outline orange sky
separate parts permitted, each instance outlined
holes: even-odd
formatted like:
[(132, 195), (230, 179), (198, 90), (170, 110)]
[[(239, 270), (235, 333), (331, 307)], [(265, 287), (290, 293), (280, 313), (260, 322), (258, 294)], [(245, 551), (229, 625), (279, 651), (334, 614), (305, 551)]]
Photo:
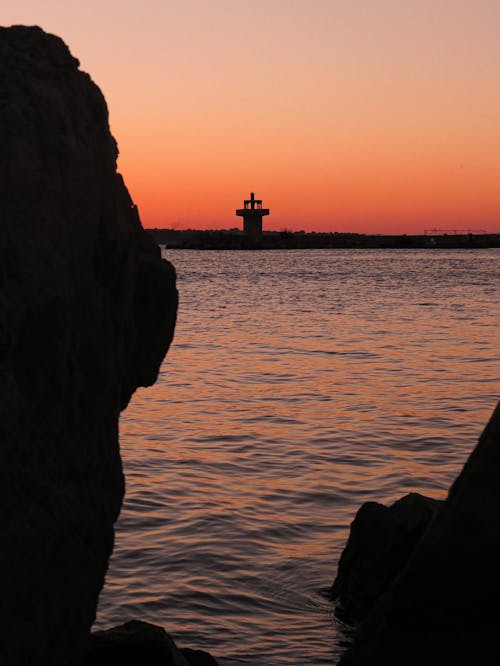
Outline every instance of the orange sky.
[(420, 233), (426, 228), (482, 228), (500, 232), (500, 0), (202, 0), (43, 0), (2, 0), (2, 24), (36, 24), (62, 37), (107, 97), (112, 131), (120, 147), (119, 166), (146, 227), (230, 228), (242, 224), (233, 214), (252, 189), (271, 211), (264, 228), (391, 233)]

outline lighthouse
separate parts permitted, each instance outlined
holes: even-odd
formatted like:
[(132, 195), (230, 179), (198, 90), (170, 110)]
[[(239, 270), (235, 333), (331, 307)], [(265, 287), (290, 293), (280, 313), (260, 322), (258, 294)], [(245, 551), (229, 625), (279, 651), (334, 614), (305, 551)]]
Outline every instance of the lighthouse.
[(253, 192), (252, 192), (249, 200), (244, 200), (244, 207), (236, 210), (236, 215), (243, 217), (243, 231), (248, 235), (254, 237), (258, 237), (262, 235), (262, 217), (268, 215), (269, 215), (269, 209), (262, 208), (262, 200), (256, 200)]

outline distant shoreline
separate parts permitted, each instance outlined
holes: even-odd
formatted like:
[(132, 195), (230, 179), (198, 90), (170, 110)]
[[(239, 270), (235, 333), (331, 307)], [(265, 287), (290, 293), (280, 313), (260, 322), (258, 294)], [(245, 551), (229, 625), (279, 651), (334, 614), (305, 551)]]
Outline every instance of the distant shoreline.
[(400, 249), (480, 249), (500, 247), (500, 233), (488, 234), (395, 235), (377, 235), (352, 233), (278, 232), (265, 232), (259, 237), (252, 237), (236, 230), (193, 230), (147, 229), (157, 243), (169, 249), (224, 250), (265, 250), (288, 249)]

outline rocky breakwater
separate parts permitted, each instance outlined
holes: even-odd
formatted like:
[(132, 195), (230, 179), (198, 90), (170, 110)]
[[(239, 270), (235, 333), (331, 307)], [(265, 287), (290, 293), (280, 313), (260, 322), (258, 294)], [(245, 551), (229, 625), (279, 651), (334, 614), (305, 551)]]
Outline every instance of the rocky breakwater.
[[(499, 403), (478, 443), (442, 505), (420, 496), (408, 496), (388, 509), (364, 506), (354, 523), (332, 592), (361, 623), (355, 632), (353, 644), (340, 661), (341, 666), (492, 666), (500, 663), (500, 644), (498, 637), (500, 582), (500, 407)], [(375, 523), (366, 520), (372, 515)]]
[(118, 417), (137, 387), (153, 384), (173, 334), (177, 304), (174, 270), (141, 226), (138, 213), (116, 168), (117, 146), (109, 130), (106, 100), (61, 40), (33, 27), (0, 28), (0, 422), (1, 438), (0, 569), (1, 583), (0, 606), (0, 663), (4, 666), (55, 666), (78, 662), (88, 637), (113, 544), (113, 525), (119, 513), (124, 487), (118, 440)]

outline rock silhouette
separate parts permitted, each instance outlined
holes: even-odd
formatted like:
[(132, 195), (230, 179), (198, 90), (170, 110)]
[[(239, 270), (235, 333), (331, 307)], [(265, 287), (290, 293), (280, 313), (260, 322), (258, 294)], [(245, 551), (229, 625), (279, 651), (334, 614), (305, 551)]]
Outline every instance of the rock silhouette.
[(47, 34), (37, 27), (0, 28), (0, 371), (1, 487), (0, 522), (1, 620), (0, 663), (4, 666), (55, 666), (77, 662), (95, 616), (96, 604), (113, 544), (113, 525), (120, 508), (124, 487), (118, 441), (118, 417), (137, 387), (153, 384), (173, 335), (177, 304), (174, 269), (162, 259), (155, 243), (142, 228), (137, 211), (116, 168), (117, 146), (109, 131), (107, 107), (102, 94), (59, 38)]
[(349, 623), (358, 622), (364, 619), (386, 589), (404, 567), (431, 520), (442, 505), (441, 501), (428, 498), (417, 493), (410, 493), (389, 507), (375, 502), (366, 502), (359, 510), (352, 524), (349, 539), (340, 559), (337, 576), (330, 591), (331, 598), (338, 601), (336, 616)]
[(381, 596), (357, 631), (353, 645), (339, 662), (343, 666), (442, 666), (447, 663), (456, 666), (491, 666), (500, 663), (500, 646), (497, 635), (499, 613), (496, 605), (500, 589), (499, 561), (500, 557), (500, 402), (463, 470), (450, 489), (447, 499), (431, 521), (416, 545), (406, 564)]
[(134, 620), (109, 630), (95, 632), (90, 638), (84, 666), (108, 666), (115, 663), (124, 666), (217, 666), (215, 659), (209, 654), (201, 650), (179, 649), (169, 635), (161, 627), (144, 622)]

